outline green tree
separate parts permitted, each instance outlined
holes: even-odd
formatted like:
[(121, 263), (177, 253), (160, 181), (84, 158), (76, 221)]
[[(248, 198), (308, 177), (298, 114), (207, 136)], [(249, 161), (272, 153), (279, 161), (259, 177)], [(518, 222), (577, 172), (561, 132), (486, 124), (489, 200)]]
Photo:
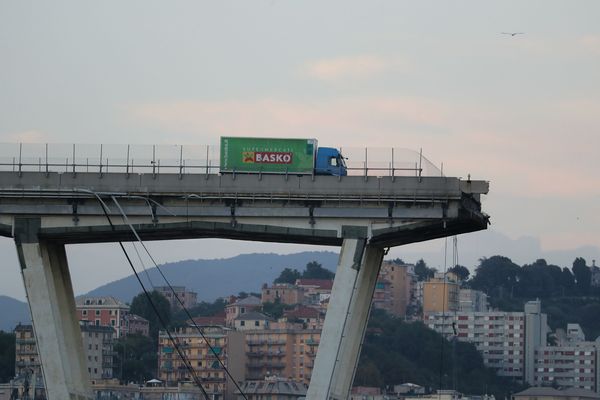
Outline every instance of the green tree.
[[(223, 313), (227, 303), (225, 299), (220, 298), (211, 303), (203, 301), (188, 309), (189, 314), (193, 317), (201, 317), (214, 316)], [(179, 310), (172, 315), (171, 323), (183, 323), (187, 321), (188, 317), (184, 310)]]
[[(161, 325), (160, 320), (154, 309), (148, 299), (145, 293), (140, 293), (134, 297), (130, 306), (130, 312), (137, 315), (141, 316), (149, 321), (149, 327), (150, 337), (157, 342), (158, 336), (158, 330), (166, 328)], [(157, 291), (151, 291), (149, 295), (155, 307), (165, 324), (169, 324), (171, 320), (171, 314), (170, 303), (162, 294)]]
[(286, 268), (280, 273), (279, 277), (274, 280), (274, 283), (286, 283), (293, 284), (295, 283), (297, 279), (301, 278), (301, 273), (296, 269)]
[(502, 298), (506, 292), (512, 297), (514, 290), (518, 283), (518, 275), (521, 268), (506, 257), (497, 255), (489, 258), (482, 258), (478, 267), (476, 268), (475, 275), (471, 280), (471, 287), (475, 289), (483, 291), (492, 297)]
[(157, 354), (156, 350), (157, 346), (156, 342), (150, 338), (137, 334), (133, 335), (129, 335), (120, 338), (115, 342), (114, 349), (117, 354), (115, 362), (116, 366), (115, 370), (118, 371), (118, 377), (124, 382), (133, 382), (142, 383), (157, 376)]
[(335, 274), (327, 269), (323, 268), (321, 264), (315, 261), (307, 263), (305, 270), (302, 275), (302, 278), (307, 279), (334, 279)]
[(584, 258), (578, 257), (574, 261), (572, 267), (572, 271), (576, 282), (576, 286), (577, 290), (580, 295), (588, 295), (590, 290), (591, 282), (591, 269), (587, 266)]
[(461, 265), (458, 265), (458, 264), (453, 267), (447, 270), (450, 272), (456, 274), (458, 278), (462, 281), (464, 281), (468, 280), (470, 273), (469, 269)]
[(0, 331), (0, 382), (7, 382), (14, 377), (15, 373), (14, 366), (15, 368), (15, 335), (12, 333)]
[(434, 268), (429, 268), (422, 258), (416, 262), (414, 269), (414, 271), (417, 276), (418, 281), (425, 281), (433, 277), (436, 271)]
[(275, 319), (282, 318), (284, 310), (294, 307), (285, 305), (287, 304), (282, 304), (279, 299), (276, 299), (275, 302), (269, 302), (263, 303), (262, 308), (263, 312), (268, 315)]

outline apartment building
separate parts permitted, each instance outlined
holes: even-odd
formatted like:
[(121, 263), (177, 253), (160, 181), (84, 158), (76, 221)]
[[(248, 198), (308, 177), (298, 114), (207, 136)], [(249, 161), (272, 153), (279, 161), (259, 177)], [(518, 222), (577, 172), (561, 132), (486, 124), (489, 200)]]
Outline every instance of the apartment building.
[(86, 360), (87, 368), (91, 379), (95, 381), (98, 380), (112, 379), (114, 376), (113, 372), (114, 364), (114, 358), (116, 354), (113, 349), (115, 331), (112, 327), (91, 324), (86, 321), (80, 321), (80, 328)]
[[(245, 355), (243, 333), (221, 326), (202, 326), (203, 338), (195, 327), (188, 326), (171, 333), (176, 343), (172, 343), (168, 335), (163, 330), (159, 334), (158, 350), (159, 354), (159, 378), (169, 386), (184, 381), (193, 381), (193, 373), (202, 380), (204, 387), (211, 396), (211, 399), (220, 400), (232, 398), (235, 386), (234, 382), (228, 377), (219, 360), (226, 366), (236, 382), (244, 380)], [(193, 368), (192, 374), (181, 359), (175, 346), (181, 350)]]
[(32, 324), (19, 324), (15, 327), (14, 331), (16, 343), (15, 352), (15, 375), (20, 376), (24, 374), (35, 374), (41, 377), (41, 364), (37, 349), (36, 341)]
[(246, 379), (251, 380), (260, 380), (270, 376), (287, 377), (298, 382), (309, 383), (320, 338), (321, 330), (297, 329), (288, 324), (289, 328), (249, 331), (245, 331), (245, 339), (247, 359), (246, 370)]
[(387, 261), (382, 263), (373, 298), (373, 306), (385, 310), (392, 315), (401, 317), (406, 315), (410, 305), (416, 305), (416, 290), (417, 278), (414, 272), (414, 266), (409, 264), (399, 264)]
[(333, 284), (333, 280), (321, 279), (296, 279), (295, 285), (300, 288), (304, 291), (305, 304), (319, 305), (329, 299), (331, 292)]
[(154, 287), (154, 290), (158, 291), (162, 295), (168, 300), (173, 311), (177, 311), (182, 309), (181, 305), (179, 301), (181, 301), (187, 310), (197, 304), (197, 293), (192, 291), (186, 290), (186, 286), (160, 286), (158, 287)]
[(424, 317), (425, 325), (448, 337), (455, 336), (458, 340), (473, 343), (482, 355), (485, 365), (496, 370), (498, 375), (512, 378), (532, 384), (534, 383), (535, 359), (535, 348), (546, 345), (547, 327), (547, 316), (541, 312), (541, 304), (538, 300), (525, 303), (524, 312), (475, 312), (429, 313)]
[(541, 346), (536, 349), (535, 364), (535, 377), (534, 382), (536, 386), (551, 386), (555, 385), (566, 388), (586, 389), (596, 392), (600, 392), (598, 385), (599, 379), (599, 370), (598, 366), (600, 349), (600, 343), (592, 342), (580, 342), (580, 343), (561, 346)]
[(430, 313), (447, 312), (454, 312), (459, 311), (459, 293), (460, 285), (454, 274), (447, 273), (449, 274), (438, 274), (433, 278), (423, 283), (423, 314), (426, 315)]
[(115, 329), (117, 338), (127, 334), (127, 327), (125, 321), (125, 317), (129, 312), (129, 306), (111, 296), (103, 297), (80, 297), (76, 298), (76, 309), (79, 321), (87, 321), (91, 324), (99, 326), (108, 326)]
[(126, 334), (137, 334), (149, 337), (149, 321), (143, 317), (133, 314), (129, 313), (124, 315), (124, 327), (122, 327), (122, 331)]
[(226, 305), (225, 310), (225, 314), (226, 326), (230, 327), (234, 327), (236, 318), (240, 317), (239, 316), (252, 311), (259, 311), (262, 306), (261, 299), (257, 297), (253, 296), (249, 296), (245, 298), (241, 299), (232, 296), (230, 303)]
[[(113, 350), (113, 344), (115, 332), (113, 328), (109, 327), (92, 324), (86, 321), (81, 321), (80, 327), (86, 364), (91, 379), (96, 380), (113, 379), (113, 367), (115, 354)], [(18, 376), (25, 374), (34, 374), (41, 377), (41, 365), (34, 333), (32, 325), (26, 325), (20, 324), (14, 329), (16, 344), (15, 353), (15, 375)]]
[(300, 304), (304, 302), (304, 289), (292, 284), (284, 283), (278, 283), (271, 286), (264, 284), (261, 293), (261, 302), (266, 303), (268, 302), (273, 303), (278, 302), (289, 305)]

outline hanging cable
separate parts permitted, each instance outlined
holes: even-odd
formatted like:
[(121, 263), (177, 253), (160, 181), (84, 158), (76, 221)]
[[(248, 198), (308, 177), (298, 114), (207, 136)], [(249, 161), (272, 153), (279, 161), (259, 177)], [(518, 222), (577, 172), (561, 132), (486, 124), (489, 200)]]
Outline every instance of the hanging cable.
[[(135, 268), (122, 242), (118, 241), (119, 244), (134, 274), (154, 312), (157, 316), (160, 323), (169, 337), (170, 340), (186, 368), (187, 368), (196, 384), (200, 389), (206, 400), (210, 400), (207, 393), (186, 356), (181, 350), (178, 342), (174, 338), (168, 329), (166, 324), (163, 318), (158, 311), (158, 310)], [(109, 208), (97, 193), (92, 192), (98, 200), (112, 230), (115, 231), (115, 227), (108, 213)]]
[(120, 204), (114, 196), (111, 196), (111, 198), (119, 210), (126, 225), (128, 225), (130, 229), (162, 277), (188, 318), (207, 345), (227, 375), (231, 380), (244, 399), (248, 400), (241, 388), (231, 374), (229, 370), (223, 362), (214, 348), (200, 327), (196, 323), (183, 302), (178, 295), (149, 251), (137, 232), (134, 226), (132, 225)]
[(441, 392), (443, 385), (443, 374), (444, 356), (445, 340), (444, 333), (444, 329), (446, 322), (446, 290), (448, 289), (447, 280), (447, 238), (446, 236), (444, 246), (444, 266), (442, 288), (442, 314), (441, 343), (440, 360), (439, 383), (439, 388), (438, 397), (441, 397)]

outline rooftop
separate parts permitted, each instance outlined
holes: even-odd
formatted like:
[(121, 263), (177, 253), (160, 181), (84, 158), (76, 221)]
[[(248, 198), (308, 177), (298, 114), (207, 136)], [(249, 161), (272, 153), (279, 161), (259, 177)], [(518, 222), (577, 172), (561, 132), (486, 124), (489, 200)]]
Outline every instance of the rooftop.
[(82, 296), (76, 298), (76, 307), (84, 307), (88, 306), (101, 307), (107, 307), (105, 308), (115, 307), (129, 309), (129, 306), (114, 297), (110, 296), (98, 297), (90, 297)]
[(323, 279), (299, 279), (295, 282), (297, 286), (306, 286), (315, 287), (319, 289), (331, 290), (333, 285), (333, 280)]

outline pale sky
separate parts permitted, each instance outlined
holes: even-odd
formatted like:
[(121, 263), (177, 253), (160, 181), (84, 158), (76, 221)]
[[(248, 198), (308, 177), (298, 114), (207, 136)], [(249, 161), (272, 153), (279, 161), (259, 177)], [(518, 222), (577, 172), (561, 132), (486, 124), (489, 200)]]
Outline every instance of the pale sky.
[[(600, 245), (600, 165), (600, 2), (596, 1), (375, 1), (163, 1), (93, 2), (69, 1), (40, 2), (3, 0), (0, 5), (0, 142), (183, 144), (213, 144), (222, 135), (239, 135), (318, 138), (321, 144), (340, 147), (374, 146), (419, 149), (438, 166), (443, 162), (445, 175), (490, 180), (490, 193), (483, 204), (495, 231), (514, 239), (524, 236), (538, 238), (542, 249), (550, 251)], [(238, 253), (255, 247), (238, 244), (226, 248)], [(513, 37), (500, 32), (525, 32)], [(0, 295), (12, 290), (7, 283)]]

